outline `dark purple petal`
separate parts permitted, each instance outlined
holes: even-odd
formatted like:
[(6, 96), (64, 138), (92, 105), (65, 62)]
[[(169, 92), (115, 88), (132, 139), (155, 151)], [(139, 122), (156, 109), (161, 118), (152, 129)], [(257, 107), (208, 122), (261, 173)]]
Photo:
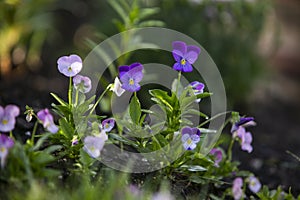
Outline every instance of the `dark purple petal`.
[(133, 63), (129, 66), (129, 70), (135, 69), (138, 70), (142, 71), (143, 69), (143, 67), (141, 63), (135, 62), (137, 63)]
[(193, 70), (193, 69), (192, 65), (188, 62), (187, 61), (185, 65), (182, 65), (182, 72), (192, 72)]
[(183, 66), (179, 63), (178, 62), (173, 65), (173, 69), (177, 71), (182, 71), (183, 70)]
[(121, 78), (125, 73), (129, 71), (129, 66), (125, 65), (124, 66), (120, 66), (119, 69), (119, 77)]
[(236, 126), (240, 126), (245, 124), (251, 121), (254, 121), (254, 118), (252, 117), (241, 117), (239, 121), (239, 122), (236, 123)]
[(1, 146), (3, 147), (9, 149), (7, 148), (12, 148), (14, 146), (14, 142), (13, 139), (8, 136), (4, 135), (5, 134), (0, 134), (0, 148)]
[(191, 128), (187, 126), (185, 127), (181, 130), (181, 134), (184, 135), (186, 134), (191, 135), (193, 134), (193, 132), (192, 128)]

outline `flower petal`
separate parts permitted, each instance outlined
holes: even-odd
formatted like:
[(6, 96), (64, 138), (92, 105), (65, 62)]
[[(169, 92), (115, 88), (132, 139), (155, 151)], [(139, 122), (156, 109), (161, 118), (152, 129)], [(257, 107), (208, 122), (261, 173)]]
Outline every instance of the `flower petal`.
[(186, 62), (186, 64), (181, 67), (183, 67), (182, 70), (184, 72), (192, 72), (193, 70), (193, 69), (192, 65), (188, 62)]
[(172, 44), (173, 50), (176, 51), (176, 54), (182, 57), (184, 57), (185, 53), (186, 55), (187, 50), (187, 46), (185, 42), (179, 41), (174, 41)]
[(173, 69), (177, 71), (182, 71), (183, 70), (183, 66), (179, 63), (178, 62), (173, 65)]
[(13, 105), (7, 105), (5, 108), (5, 113), (6, 113), (14, 117), (18, 116), (20, 114), (20, 110), (17, 106)]

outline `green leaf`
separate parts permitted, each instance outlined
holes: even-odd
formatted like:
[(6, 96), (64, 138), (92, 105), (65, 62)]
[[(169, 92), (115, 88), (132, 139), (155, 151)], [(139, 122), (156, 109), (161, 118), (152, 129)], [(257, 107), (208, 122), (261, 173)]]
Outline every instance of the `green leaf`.
[(64, 135), (71, 140), (74, 134), (74, 129), (69, 123), (66, 119), (67, 118), (63, 118), (59, 119), (59, 125), (61, 130), (63, 134)]
[(195, 172), (203, 171), (207, 171), (207, 169), (201, 166), (197, 165), (182, 165), (181, 168), (186, 168), (188, 171)]
[(113, 139), (117, 140), (123, 143), (137, 148), (138, 146), (136, 143), (128, 139), (117, 134), (111, 133), (109, 133), (109, 137)]
[(53, 156), (49, 154), (42, 151), (38, 151), (40, 152), (36, 152), (32, 155), (32, 159), (31, 157), (33, 163), (36, 164), (45, 165), (54, 161), (55, 160), (57, 159)]
[(141, 106), (139, 101), (136, 95), (134, 95), (131, 100), (130, 105), (129, 111), (130, 115), (130, 116), (132, 120), (135, 124), (139, 124), (139, 122), (141, 115)]
[(61, 149), (63, 146), (59, 145), (52, 145), (48, 147), (43, 150), (44, 152), (49, 154)]
[(54, 93), (50, 93), (60, 104), (64, 106), (68, 106), (68, 103), (67, 103), (55, 94)]
[(32, 151), (35, 151), (39, 149), (42, 145), (48, 138), (51, 134), (52, 136), (52, 133), (46, 133), (42, 135), (42, 136), (36, 143), (32, 149)]

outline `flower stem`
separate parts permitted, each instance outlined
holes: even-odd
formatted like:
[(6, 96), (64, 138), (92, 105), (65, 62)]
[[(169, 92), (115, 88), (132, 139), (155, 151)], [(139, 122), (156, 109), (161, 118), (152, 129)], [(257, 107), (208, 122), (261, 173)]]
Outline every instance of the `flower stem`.
[(72, 101), (72, 77), (69, 78), (69, 84), (68, 97), (69, 105), (71, 109)]
[(229, 163), (230, 161), (231, 163), (232, 157), (232, 150), (235, 139), (236, 138), (232, 138), (230, 143), (228, 147), (227, 154)]
[(177, 84), (175, 94), (179, 96), (177, 93), (178, 93), (179, 86), (181, 77), (181, 71), (179, 71), (177, 80)]
[(38, 122), (38, 120), (37, 120), (34, 125), (34, 126), (31, 137), (31, 144), (34, 145), (34, 140), (37, 128)]
[(223, 112), (216, 115), (205, 121), (199, 125), (198, 124), (198, 128), (199, 128), (211, 121), (223, 115), (225, 115), (232, 112), (233, 111), (225, 111), (227, 112)]
[(104, 96), (104, 95), (111, 87), (111, 85), (112, 84), (108, 85), (106, 89), (104, 91), (100, 96), (96, 102), (93, 106), (92, 109), (91, 109), (89, 114), (91, 115), (94, 111), (101, 100)]

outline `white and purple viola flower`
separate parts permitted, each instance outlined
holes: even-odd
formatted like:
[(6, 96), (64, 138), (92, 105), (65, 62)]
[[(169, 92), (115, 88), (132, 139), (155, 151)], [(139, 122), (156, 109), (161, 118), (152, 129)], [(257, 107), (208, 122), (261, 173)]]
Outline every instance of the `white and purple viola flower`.
[(252, 134), (250, 132), (246, 132), (246, 129), (243, 127), (241, 125), (235, 133), (238, 138), (240, 138), (241, 145), (241, 149), (244, 151), (248, 151), (246, 152), (251, 153), (253, 150), (253, 148), (251, 144), (252, 142)]
[(69, 56), (63, 56), (58, 59), (57, 62), (59, 72), (63, 74), (68, 77), (72, 77), (76, 75), (81, 71), (82, 67), (82, 59), (77, 55), (73, 54)]
[(125, 91), (126, 90), (122, 88), (122, 85), (118, 77), (116, 77), (114, 81), (114, 83), (111, 87), (110, 90), (113, 91), (119, 98)]
[(255, 193), (259, 192), (261, 188), (261, 184), (259, 180), (255, 177), (254, 176), (250, 176), (248, 180), (249, 182), (248, 186), (250, 190), (254, 193)]
[(0, 108), (0, 131), (7, 132), (11, 131), (14, 129), (16, 121), (16, 117), (20, 114), (20, 111), (18, 107), (14, 105), (7, 105), (4, 109), (1, 105)]
[(107, 134), (103, 131), (101, 131), (99, 135), (95, 136), (89, 136), (85, 137), (83, 143), (84, 143), (83, 150), (87, 152), (92, 158), (97, 158), (99, 157), (104, 146), (105, 142), (108, 138)]
[(104, 132), (109, 132), (114, 128), (115, 124), (115, 120), (111, 118), (103, 120), (102, 125), (102, 130), (106, 131)]
[(233, 133), (238, 130), (238, 129), (241, 125), (242, 127), (253, 126), (257, 124), (254, 122), (254, 118), (252, 117), (240, 117), (239, 121), (234, 124), (233, 125), (231, 129), (231, 133)]
[(88, 93), (91, 89), (92, 88), (91, 79), (89, 77), (80, 75), (76, 75), (73, 79), (73, 82), (74, 88), (78, 90), (83, 93)]
[(200, 140), (200, 130), (197, 128), (193, 128), (186, 126), (188, 127), (184, 127), (181, 131), (181, 135), (182, 134), (181, 140), (183, 143), (183, 145), (184, 149), (188, 150), (192, 150), (196, 148), (197, 144)]
[(141, 63), (134, 63), (128, 66), (120, 66), (119, 69), (119, 74), (122, 85), (121, 87), (127, 91), (131, 92), (135, 92), (140, 90), (141, 86), (139, 84), (143, 77), (143, 67)]
[(9, 152), (9, 149), (13, 147), (14, 146), (14, 142), (13, 139), (3, 134), (0, 134), (0, 154), (1, 168), (3, 169), (5, 165), (7, 156)]
[[(193, 89), (194, 95), (202, 94), (204, 91), (205, 85), (203, 83), (196, 81), (191, 82), (189, 85), (191, 85), (192, 89)], [(198, 103), (202, 100), (199, 98), (199, 99), (194, 100)]]
[(178, 71), (187, 72), (191, 72), (193, 69), (192, 65), (197, 59), (201, 51), (199, 47), (192, 45), (186, 45), (186, 43), (181, 41), (175, 41), (172, 43), (173, 49), (172, 53), (176, 63), (173, 65), (173, 69)]
[(221, 162), (223, 158), (223, 154), (221, 150), (217, 148), (213, 148), (210, 152), (210, 154), (214, 156), (215, 157), (215, 161), (214, 166), (219, 167), (219, 163)]
[(54, 123), (53, 117), (51, 113), (50, 113), (48, 109), (42, 109), (44, 110), (40, 110), (37, 114), (38, 119), (41, 121), (44, 127), (47, 130), (52, 133), (56, 133), (59, 129)]
[(233, 182), (232, 191), (233, 196), (235, 200), (238, 200), (242, 198), (243, 196), (243, 192), (242, 188), (243, 186), (243, 182), (242, 178), (238, 177), (239, 178), (235, 178)]

